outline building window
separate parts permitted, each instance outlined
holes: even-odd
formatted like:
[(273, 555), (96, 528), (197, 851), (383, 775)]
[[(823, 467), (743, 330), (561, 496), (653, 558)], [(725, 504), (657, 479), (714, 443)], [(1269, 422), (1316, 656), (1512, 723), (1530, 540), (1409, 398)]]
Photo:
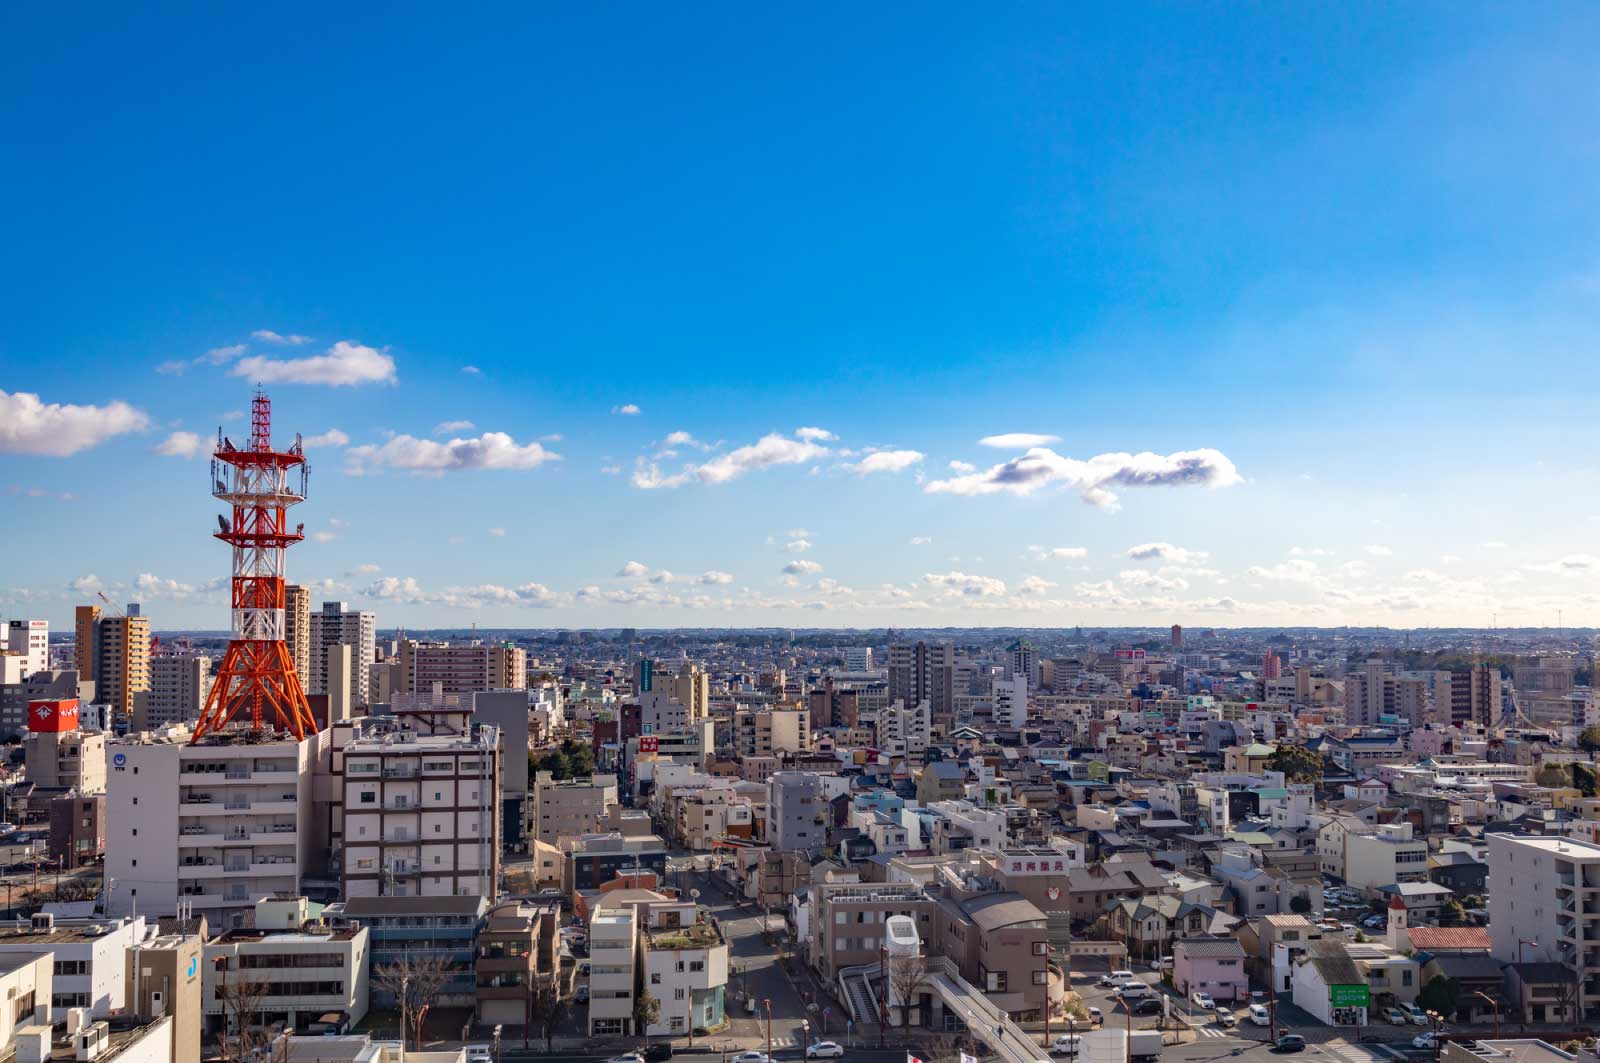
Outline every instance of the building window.
[(1032, 984), (1036, 986), (1043, 986), (1048, 984), (1047, 971), (1036, 971), (1032, 973)]

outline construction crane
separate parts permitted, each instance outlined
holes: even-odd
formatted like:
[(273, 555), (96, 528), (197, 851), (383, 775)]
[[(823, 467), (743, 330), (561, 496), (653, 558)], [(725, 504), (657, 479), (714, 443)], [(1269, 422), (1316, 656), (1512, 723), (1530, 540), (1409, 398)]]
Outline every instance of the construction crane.
[(117, 609), (106, 595), (102, 592), (97, 591), (96, 594), (105, 604), (110, 615), (114, 617), (121, 618), (124, 616), (123, 612)]

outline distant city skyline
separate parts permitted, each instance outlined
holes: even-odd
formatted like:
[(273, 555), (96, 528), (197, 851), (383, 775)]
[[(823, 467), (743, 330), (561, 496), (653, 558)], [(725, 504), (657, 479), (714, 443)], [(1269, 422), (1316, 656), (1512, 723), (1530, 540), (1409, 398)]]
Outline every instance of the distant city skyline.
[(1423, 4), (1394, 10), (1112, 8), (1102, 11), (852, 13), (850, 34), (765, 13), (505, 10), (492, 19), (442, 17), (429, 33), (315, 8), (319, 33), (285, 35), (281, 12), (156, 14), (90, 34), (50, 8), (0, 12), (0, 32), (32, 43), (1, 76), (0, 111), (25, 161), (0, 178), (13, 206), (0, 282), (0, 501), (7, 516), (0, 617), (42, 617), (64, 633), (76, 604), (139, 601), (157, 629), (227, 629), (228, 550), (217, 541), (206, 459), (220, 430), (241, 439), (255, 384), (271, 393), (280, 443), (301, 432), (313, 468), (304, 542), (288, 552), (289, 580), (376, 614), (379, 628), (1118, 626), (1600, 627), (1600, 436), (1590, 378), (1600, 286), (1594, 195), (1593, 8)]

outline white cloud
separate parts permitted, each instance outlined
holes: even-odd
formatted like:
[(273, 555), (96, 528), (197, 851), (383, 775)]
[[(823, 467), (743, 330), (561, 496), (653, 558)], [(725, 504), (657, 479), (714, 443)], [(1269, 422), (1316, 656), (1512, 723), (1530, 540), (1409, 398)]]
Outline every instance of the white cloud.
[(407, 470), (420, 475), (440, 474), (447, 471), (470, 469), (518, 470), (531, 469), (561, 457), (535, 442), (520, 446), (507, 433), (487, 432), (476, 438), (454, 438), (444, 442), (399, 435), (380, 445), (365, 445), (352, 448), (346, 452), (346, 473), (356, 475), (387, 467)]
[(24, 392), (8, 393), (0, 389), (0, 453), (17, 453), (61, 457), (69, 456), (121, 434), (143, 430), (149, 426), (149, 419), (143, 412), (121, 401), (114, 401), (104, 406), (45, 404), (37, 394)]
[(697, 439), (688, 432), (683, 430), (675, 430), (667, 435), (663, 441), (663, 446), (670, 448), (690, 447), (704, 451), (712, 449), (712, 445)]
[(473, 430), (476, 426), (471, 420), (447, 420), (436, 425), (433, 430), (433, 435), (443, 435)]
[(833, 432), (817, 427), (801, 427), (794, 433), (797, 438), (809, 442), (817, 442), (832, 441), (838, 438)]
[(328, 520), (329, 525), (335, 528), (342, 529), (349, 526), (349, 521), (341, 518), (333, 517)]
[(170, 579), (164, 579), (149, 573), (141, 573), (135, 578), (134, 588), (143, 597), (182, 598), (194, 592), (193, 586)]
[(195, 364), (203, 364), (215, 366), (225, 364), (245, 353), (248, 345), (242, 344), (235, 344), (212, 348), (193, 360)]
[(1554, 573), (1565, 572), (1582, 572), (1600, 569), (1600, 557), (1585, 553), (1572, 553), (1551, 562), (1527, 565), (1528, 570)]
[(823, 572), (823, 566), (816, 562), (808, 560), (794, 560), (783, 566), (782, 573), (790, 575), (805, 575)]
[(488, 535), (496, 537), (505, 537), (507, 534), (507, 530), (502, 527), (492, 527), (487, 529)]
[(332, 447), (339, 447), (346, 446), (350, 441), (350, 437), (337, 428), (332, 428), (317, 436), (305, 437), (302, 441), (302, 445), (309, 448)]
[(1363, 547), (1364, 552), (1372, 556), (1385, 557), (1393, 555), (1393, 549), (1387, 545), (1375, 544), (1370, 544)]
[(103, 589), (104, 585), (97, 575), (90, 573), (72, 580), (68, 585), (70, 589), (81, 595), (89, 595)]
[(251, 338), (261, 342), (282, 345), (299, 346), (313, 341), (311, 337), (297, 334), (281, 334), (272, 330), (261, 329), (251, 332)]
[(1126, 556), (1134, 560), (1157, 560), (1180, 564), (1203, 559), (1209, 555), (1205, 552), (1188, 549), (1165, 542), (1152, 542), (1132, 546), (1126, 552)]
[(1127, 586), (1144, 589), (1171, 590), (1186, 590), (1190, 584), (1182, 577), (1161, 573), (1154, 573), (1139, 569), (1130, 569), (1119, 572), (1119, 577)]
[(175, 431), (159, 444), (153, 448), (153, 452), (159, 455), (189, 459), (200, 455), (203, 450), (203, 439), (196, 433), (184, 431)]
[(1017, 593), (1023, 595), (1040, 595), (1057, 586), (1055, 582), (1031, 575), (1026, 577), (1020, 582)]
[(437, 592), (425, 591), (413, 577), (386, 577), (375, 582), (365, 589), (365, 597), (466, 609), (477, 609), (497, 605), (512, 605), (542, 608), (560, 604), (562, 597), (540, 583), (528, 583), (515, 587), (492, 584), (447, 587)]
[(1318, 565), (1313, 561), (1302, 559), (1292, 559), (1270, 566), (1255, 566), (1248, 569), (1247, 574), (1253, 577), (1275, 581), (1310, 585), (1320, 582), (1323, 577)]
[(1086, 557), (1088, 553), (1087, 547), (1054, 547), (1045, 551), (1049, 557), (1060, 559), (1078, 559)]
[(985, 470), (926, 483), (924, 491), (970, 496), (1001, 492), (1024, 496), (1050, 484), (1060, 484), (1075, 490), (1084, 502), (1107, 508), (1116, 509), (1117, 497), (1110, 488), (1198, 486), (1221, 487), (1239, 483), (1242, 479), (1231, 461), (1218, 450), (1207, 448), (1162, 455), (1146, 452), (1138, 454), (1106, 453), (1084, 460), (1065, 457), (1043, 447), (1035, 447), (1018, 457)]
[(918, 451), (906, 449), (899, 450), (881, 450), (867, 454), (854, 464), (846, 464), (842, 467), (858, 475), (866, 475), (882, 472), (894, 473), (902, 471), (924, 460), (925, 455)]
[(1440, 563), (1445, 565), (1461, 563), (1464, 560), (1460, 555), (1445, 554), (1440, 556)]
[(930, 544), (934, 541), (931, 536), (914, 536), (908, 541), (912, 545), (926, 545)]
[(1487, 541), (1480, 544), (1482, 548), (1494, 550), (1502, 549), (1506, 548), (1508, 544), (1500, 541)]
[(624, 416), (634, 416), (639, 414), (641, 410), (637, 404), (629, 403), (611, 407), (611, 413)]
[(802, 538), (793, 540), (784, 544), (783, 548), (786, 552), (795, 553), (801, 553), (810, 550), (813, 545), (811, 541)]
[(481, 375), (481, 369), (474, 365), (466, 365), (461, 368), (460, 372), (467, 375)]
[(927, 573), (923, 578), (926, 583), (960, 595), (975, 597), (985, 597), (1005, 595), (1006, 584), (1000, 579), (954, 571), (943, 573)]
[(381, 566), (374, 563), (364, 563), (353, 569), (351, 574), (355, 574), (366, 575), (375, 574), (381, 571)]
[(675, 578), (673, 573), (668, 570), (658, 570), (650, 574), (649, 581), (656, 584), (664, 584), (673, 582)]
[(619, 577), (630, 578), (641, 578), (649, 574), (650, 570), (648, 566), (636, 561), (630, 560), (624, 564), (617, 574)]
[(1310, 547), (1292, 546), (1289, 551), (1290, 556), (1301, 557), (1323, 557), (1332, 555), (1332, 551), (1324, 548), (1316, 547)]
[(701, 584), (714, 585), (731, 584), (735, 577), (730, 573), (717, 570), (708, 570), (700, 575), (695, 582)]
[(316, 542), (325, 543), (334, 541), (337, 537), (336, 533), (325, 531), (314, 532), (312, 537)]
[(951, 471), (961, 474), (969, 474), (977, 471), (977, 465), (968, 462), (957, 460), (952, 460), (948, 462), (948, 466)]
[(1016, 432), (987, 436), (979, 440), (979, 444), (986, 447), (1008, 449), (1024, 449), (1044, 446), (1061, 441), (1057, 435)]
[(244, 358), (231, 370), (231, 374), (267, 383), (293, 383), (335, 386), (354, 386), (370, 383), (396, 383), (395, 359), (378, 349), (342, 339), (329, 347), (325, 354), (300, 358), (280, 359), (258, 356)]
[[(663, 476), (655, 464), (645, 464), (642, 459), (632, 478), (633, 486), (643, 489), (672, 488), (684, 485), (692, 480), (705, 484), (725, 483), (749, 472), (779, 465), (801, 464), (817, 460), (830, 452), (827, 448), (805, 439), (792, 439), (776, 433), (772, 433), (751, 444), (718, 456), (698, 466), (688, 465), (679, 473)], [(797, 435), (808, 430), (802, 428)]]
[(615, 465), (603, 465), (598, 469), (602, 474), (609, 475), (617, 475), (621, 474), (623, 470), (621, 466)]

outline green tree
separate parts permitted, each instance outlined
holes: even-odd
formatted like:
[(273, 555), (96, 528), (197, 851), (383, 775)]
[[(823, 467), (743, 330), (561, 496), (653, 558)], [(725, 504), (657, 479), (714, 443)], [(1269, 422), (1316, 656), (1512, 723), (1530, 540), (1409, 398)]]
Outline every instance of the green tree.
[(1571, 763), (1569, 767), (1572, 778), (1572, 785), (1579, 789), (1585, 797), (1593, 797), (1600, 793), (1600, 778), (1589, 766), (1579, 763)]
[(635, 1036), (645, 1036), (649, 1027), (660, 1021), (660, 1002), (645, 989), (641, 989), (635, 1000), (632, 1013)]
[(1310, 899), (1303, 894), (1295, 894), (1290, 901), (1290, 908), (1292, 913), (1297, 914), (1304, 915), (1308, 913), (1312, 910), (1312, 905)]
[(1551, 765), (1541, 769), (1535, 777), (1535, 782), (1541, 786), (1553, 788), (1562, 788), (1571, 785), (1571, 778), (1565, 767)]
[(1588, 752), (1600, 751), (1600, 725), (1586, 727), (1580, 734), (1578, 739), (1579, 747)]
[(1301, 745), (1280, 742), (1266, 764), (1269, 769), (1283, 772), (1289, 781), (1314, 783), (1322, 781), (1324, 771), (1324, 762), (1320, 756)]
[(1419, 1005), (1426, 1010), (1431, 1010), (1448, 1017), (1454, 1015), (1460, 996), (1460, 986), (1456, 980), (1440, 975), (1431, 979), (1419, 992), (1417, 999)]

